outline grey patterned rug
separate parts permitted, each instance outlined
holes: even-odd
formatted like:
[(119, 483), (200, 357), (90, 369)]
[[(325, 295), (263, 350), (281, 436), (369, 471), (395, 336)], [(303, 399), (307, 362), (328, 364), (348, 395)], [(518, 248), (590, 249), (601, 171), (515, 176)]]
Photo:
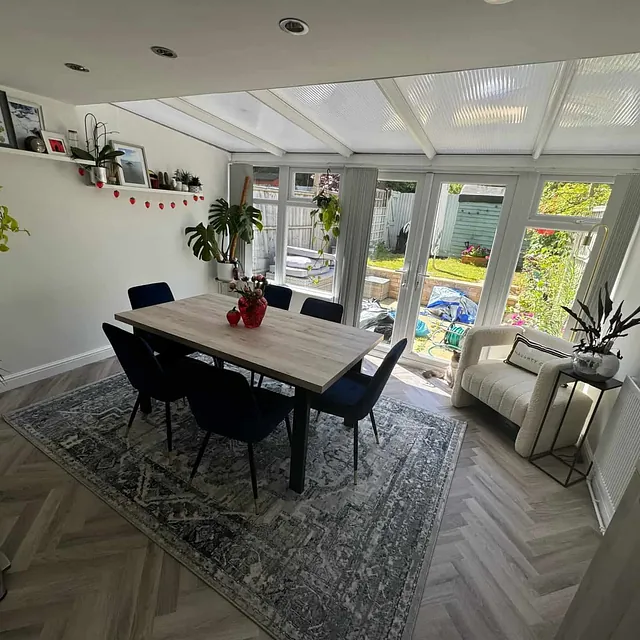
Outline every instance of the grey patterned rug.
[[(352, 433), (339, 419), (324, 414), (311, 428), (306, 491), (300, 496), (288, 490), (289, 446), (284, 424), (255, 448), (259, 486), (259, 514), (255, 516), (246, 446), (213, 436), (192, 487), (186, 484), (202, 437), (186, 404), (173, 403), (174, 454), (166, 456), (163, 411), (158, 404), (148, 420), (136, 419), (127, 441), (123, 434), (136, 396), (123, 373), (8, 415), (9, 424), (276, 638), (291, 640), (400, 639), (412, 626), (466, 425), (383, 397), (374, 408), (381, 441), (377, 446), (368, 419), (360, 424), (359, 485), (353, 486)], [(265, 379), (265, 386), (289, 394), (291, 388)]]

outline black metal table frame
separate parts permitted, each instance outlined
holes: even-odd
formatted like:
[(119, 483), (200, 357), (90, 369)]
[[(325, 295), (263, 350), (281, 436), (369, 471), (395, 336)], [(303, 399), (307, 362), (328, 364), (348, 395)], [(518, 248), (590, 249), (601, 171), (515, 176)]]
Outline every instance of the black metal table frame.
[[(545, 412), (530, 454), (528, 458), (529, 462), (566, 488), (586, 479), (592, 467), (593, 462), (590, 462), (589, 466), (585, 472), (577, 468), (576, 464), (580, 455), (582, 447), (596, 415), (603, 396), (606, 391), (620, 387), (623, 383), (614, 379), (603, 381), (594, 381), (581, 377), (573, 371), (572, 366), (570, 365), (558, 371), (554, 384), (554, 388), (546, 407)], [(577, 386), (581, 382), (600, 390), (599, 395), (586, 427), (581, 433), (576, 444), (576, 450), (570, 462), (555, 453), (554, 448), (562, 428)], [(550, 448), (547, 452), (536, 453), (535, 451), (551, 407), (558, 393), (560, 379), (563, 375), (574, 380), (573, 386)], [(564, 482), (560, 480), (546, 469), (535, 462), (550, 455), (570, 469)], [(580, 476), (576, 479), (570, 482), (571, 477), (574, 472)]]

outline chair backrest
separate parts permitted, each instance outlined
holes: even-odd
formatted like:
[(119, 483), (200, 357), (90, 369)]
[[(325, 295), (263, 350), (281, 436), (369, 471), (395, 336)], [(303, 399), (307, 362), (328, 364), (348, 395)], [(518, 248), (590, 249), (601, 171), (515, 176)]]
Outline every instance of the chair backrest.
[(103, 323), (102, 328), (113, 348), (120, 363), (132, 386), (140, 392), (153, 397), (163, 394), (168, 384), (167, 378), (159, 362), (146, 342), (140, 337), (108, 323)]
[(132, 309), (138, 309), (146, 307), (169, 302), (173, 302), (175, 299), (169, 285), (165, 282), (157, 282), (128, 288), (128, 295)]
[(532, 341), (544, 346), (569, 355), (573, 354), (573, 344), (566, 340), (531, 327), (524, 326), (522, 328), (525, 337)]
[(250, 385), (246, 378), (239, 372), (218, 368), (193, 359), (186, 358), (176, 366), (193, 414), (196, 421), (201, 429), (227, 437), (247, 442), (259, 440), (261, 432), (261, 414)]
[(309, 297), (303, 303), (300, 314), (310, 316), (336, 323), (341, 323), (343, 314), (343, 307), (341, 304), (319, 299)]
[(289, 309), (293, 291), (290, 288), (277, 285), (268, 284), (264, 292), (264, 296), (267, 301), (269, 306), (285, 310)]
[(407, 339), (403, 338), (391, 348), (369, 383), (367, 388), (359, 404), (360, 413), (363, 417), (370, 412), (380, 396), (390, 377), (395, 366), (399, 360), (407, 345)]

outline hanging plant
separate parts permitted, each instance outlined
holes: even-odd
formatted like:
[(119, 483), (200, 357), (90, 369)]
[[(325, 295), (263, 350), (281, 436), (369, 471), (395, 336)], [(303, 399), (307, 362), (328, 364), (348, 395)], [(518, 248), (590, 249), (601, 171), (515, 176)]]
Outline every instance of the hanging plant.
[(8, 232), (15, 233), (23, 232), (30, 236), (29, 230), (20, 227), (16, 219), (10, 216), (8, 207), (4, 205), (0, 205), (0, 252), (6, 252), (10, 250), (8, 245), (9, 239)]
[[(317, 208), (311, 211), (310, 215), (312, 222), (312, 237), (314, 242), (318, 239), (317, 234), (318, 228), (321, 234), (320, 239), (320, 246), (317, 251), (319, 259), (323, 259), (323, 266), (330, 266), (330, 261), (323, 257), (328, 253), (332, 242), (338, 238), (340, 234), (340, 229), (341, 207), (339, 199), (336, 195), (327, 191), (326, 185), (331, 183), (331, 174), (328, 170), (326, 175), (321, 178), (325, 185), (321, 190), (313, 199)], [(313, 267), (309, 265), (306, 270), (311, 271)]]

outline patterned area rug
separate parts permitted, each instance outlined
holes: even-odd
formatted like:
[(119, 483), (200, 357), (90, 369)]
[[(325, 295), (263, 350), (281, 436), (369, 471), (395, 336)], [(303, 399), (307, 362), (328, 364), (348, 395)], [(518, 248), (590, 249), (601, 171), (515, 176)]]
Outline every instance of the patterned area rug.
[[(202, 438), (186, 404), (173, 403), (174, 454), (166, 455), (164, 413), (159, 404), (146, 420), (137, 418), (127, 440), (124, 431), (136, 396), (123, 373), (8, 415), (7, 420), (14, 428), (277, 639), (298, 640), (400, 639), (411, 630), (465, 428), (464, 423), (438, 416), (382, 396), (375, 409), (381, 444), (377, 445), (368, 419), (361, 423), (358, 486), (353, 486), (352, 431), (332, 416), (322, 415), (311, 429), (305, 494), (300, 496), (288, 490), (289, 446), (284, 424), (255, 448), (259, 486), (259, 515), (255, 515), (246, 446), (213, 436), (192, 487), (186, 483)], [(290, 387), (265, 379), (265, 387), (291, 394)]]

